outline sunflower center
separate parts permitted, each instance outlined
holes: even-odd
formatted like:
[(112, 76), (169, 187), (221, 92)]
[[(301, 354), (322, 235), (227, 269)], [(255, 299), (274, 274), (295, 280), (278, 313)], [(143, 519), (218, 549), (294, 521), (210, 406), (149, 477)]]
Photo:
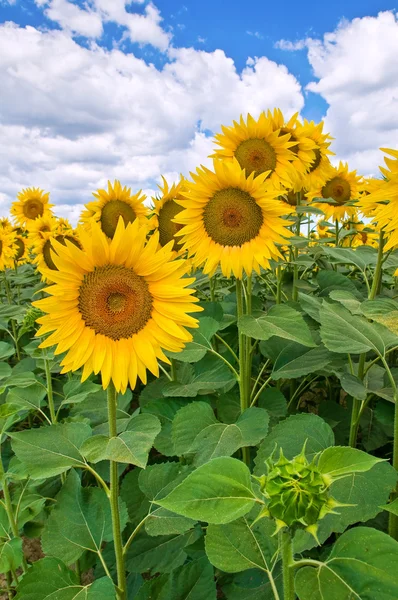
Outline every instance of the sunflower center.
[(134, 221), (136, 217), (135, 212), (131, 206), (122, 200), (111, 200), (104, 205), (102, 209), (100, 223), (101, 221), (101, 227), (103, 231), (109, 238), (113, 238), (118, 222), (120, 216), (122, 215), (125, 225)]
[(279, 132), (279, 136), (284, 136), (282, 135), (290, 134), (290, 137), (289, 142), (298, 142), (293, 146), (289, 147), (289, 150), (295, 154), (297, 154), (299, 150), (299, 146), (297, 137), (296, 137), (290, 129), (282, 127)]
[(322, 189), (322, 196), (325, 198), (331, 198), (339, 205), (343, 205), (350, 200), (351, 194), (351, 188), (349, 182), (341, 177), (337, 176), (330, 180), (326, 184)]
[(263, 223), (263, 217), (261, 208), (250, 194), (238, 188), (226, 188), (215, 193), (208, 203), (203, 214), (204, 227), (209, 237), (217, 243), (224, 246), (240, 246), (256, 237), (260, 230)]
[(158, 218), (159, 224), (159, 239), (161, 246), (165, 246), (169, 241), (174, 240), (173, 250), (177, 251), (179, 248), (179, 241), (174, 236), (181, 228), (183, 226), (172, 221), (178, 213), (182, 211), (182, 207), (173, 200), (168, 200), (160, 210)]
[(248, 176), (254, 172), (256, 177), (257, 176), (267, 170), (274, 171), (276, 164), (276, 154), (274, 148), (267, 142), (263, 139), (259, 138), (251, 138), (242, 142), (241, 142), (235, 151), (235, 157), (242, 168), (246, 169), (246, 175)]
[(25, 245), (23, 241), (21, 239), (17, 238), (15, 241), (15, 242), (17, 249), (14, 259), (15, 260), (17, 261), (21, 259), (25, 251)]
[[(52, 253), (56, 253), (51, 243), (50, 239), (45, 242), (42, 251), (43, 257), (46, 265), (49, 269), (54, 270), (58, 270), (54, 262), (52, 257)], [(81, 248), (81, 246), (77, 239), (72, 236), (64, 235), (58, 235), (54, 238), (63, 245), (66, 246), (66, 240), (72, 242), (76, 247)]]
[(79, 301), (79, 310), (83, 319), (88, 327), (92, 328), (96, 332), (114, 340), (129, 338), (143, 328), (151, 316), (152, 308), (152, 298), (145, 279), (137, 275), (132, 269), (119, 265), (106, 265), (98, 268), (85, 276), (80, 288)]
[[(297, 206), (297, 195), (298, 193), (292, 190), (290, 190), (283, 198), (283, 200), (287, 203), (292, 206)], [(301, 196), (300, 199), (302, 201), (306, 201), (307, 197), (303, 190), (299, 192)]]
[(23, 208), (23, 213), (26, 218), (34, 220), (39, 216), (42, 216), (44, 210), (43, 203), (38, 199), (29, 199), (24, 203)]
[(319, 148), (314, 149), (315, 157), (308, 171), (310, 173), (316, 170), (320, 164), (322, 156), (321, 152)]

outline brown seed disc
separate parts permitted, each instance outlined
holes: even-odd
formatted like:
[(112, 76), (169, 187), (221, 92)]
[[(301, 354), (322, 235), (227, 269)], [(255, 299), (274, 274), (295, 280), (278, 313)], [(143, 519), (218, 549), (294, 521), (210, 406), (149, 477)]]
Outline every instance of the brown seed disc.
[(256, 176), (268, 170), (273, 171), (276, 166), (276, 155), (275, 151), (270, 144), (261, 138), (251, 138), (240, 143), (235, 152), (235, 157), (238, 161), (241, 167), (245, 169), (248, 177), (253, 171)]
[(331, 198), (339, 205), (343, 205), (349, 201), (351, 197), (351, 187), (348, 181), (341, 177), (337, 176), (332, 179), (326, 183), (322, 190), (322, 196), (325, 198)]
[(158, 215), (159, 227), (159, 239), (161, 246), (164, 246), (172, 240), (174, 240), (173, 250), (178, 251), (179, 247), (178, 240), (173, 236), (182, 228), (181, 224), (174, 223), (172, 220), (179, 213), (184, 209), (173, 200), (168, 200), (160, 210)]
[(122, 215), (125, 225), (134, 221), (136, 217), (135, 211), (133, 209), (128, 203), (120, 200), (111, 200), (104, 205), (102, 209), (100, 221), (102, 230), (109, 238), (113, 238), (120, 217)]
[(23, 213), (26, 218), (33, 220), (38, 217), (43, 215), (44, 207), (42, 201), (39, 199), (32, 198), (27, 200), (23, 205)]

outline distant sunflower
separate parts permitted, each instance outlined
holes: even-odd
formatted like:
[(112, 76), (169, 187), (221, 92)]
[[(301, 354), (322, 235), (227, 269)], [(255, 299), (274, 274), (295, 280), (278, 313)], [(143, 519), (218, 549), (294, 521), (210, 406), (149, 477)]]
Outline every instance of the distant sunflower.
[(270, 118), (273, 124), (273, 129), (278, 131), (279, 136), (290, 135), (289, 142), (296, 142), (288, 149), (293, 153), (294, 157), (292, 161), (292, 165), (299, 173), (304, 174), (309, 171), (316, 158), (316, 151), (318, 147), (314, 140), (308, 136), (309, 130), (302, 127), (298, 119), (298, 113), (295, 113), (286, 123), (281, 109), (274, 109), (273, 114), (268, 110), (268, 118)]
[(43, 217), (39, 217), (33, 221), (29, 222), (27, 227), (28, 231), (29, 238), (33, 246), (34, 246), (42, 240), (46, 238), (46, 234), (54, 235), (58, 228), (58, 223), (56, 218), (50, 215), (48, 215)]
[(323, 131), (324, 122), (316, 124), (313, 121), (309, 122), (305, 118), (303, 124), (299, 123), (296, 128), (297, 132), (296, 135), (312, 140), (317, 145), (314, 151), (315, 157), (302, 180), (302, 186), (306, 189), (318, 188), (323, 186), (325, 182), (329, 179), (330, 173), (333, 168), (328, 157), (334, 154), (329, 148), (331, 138), (329, 134), (324, 134)]
[(177, 252), (180, 248), (180, 242), (174, 235), (181, 229), (181, 225), (174, 222), (176, 215), (184, 209), (176, 202), (184, 197), (180, 194), (186, 189), (186, 180), (182, 177), (178, 184), (174, 184), (170, 187), (162, 175), (163, 182), (163, 186), (158, 186), (161, 192), (161, 197), (152, 198), (154, 203), (153, 216), (151, 220), (151, 225), (159, 231), (159, 241), (161, 246), (164, 246), (171, 241), (173, 241), (173, 250)]
[(58, 229), (60, 233), (69, 233), (73, 232), (73, 228), (71, 224), (68, 219), (62, 217), (58, 217), (57, 219), (57, 223)]
[(119, 181), (116, 179), (113, 185), (108, 180), (108, 190), (100, 189), (92, 195), (97, 199), (85, 205), (86, 209), (81, 215), (81, 220), (83, 224), (89, 224), (93, 222), (99, 222), (103, 232), (110, 238), (114, 236), (120, 215), (123, 219), (125, 224), (131, 223), (137, 219), (142, 226), (148, 227), (148, 222), (147, 217), (149, 213), (149, 209), (144, 205), (145, 195), (141, 195), (141, 190), (134, 195), (131, 194), (131, 189), (126, 186), (122, 187)]
[(281, 135), (280, 130), (274, 130), (273, 119), (262, 112), (256, 121), (249, 113), (245, 122), (242, 115), (238, 124), (235, 120), (232, 126), (226, 127), (222, 126), (222, 134), (216, 134), (215, 139), (216, 144), (221, 147), (210, 157), (231, 160), (236, 159), (242, 169), (245, 169), (247, 177), (252, 174), (256, 177), (261, 174), (267, 173), (266, 177), (279, 188), (280, 183), (291, 188), (292, 182), (297, 176), (295, 170), (292, 166), (292, 161), (296, 160), (296, 155), (291, 151), (291, 147), (297, 146), (297, 141), (290, 141), (291, 133), (287, 132)]
[(9, 219), (7, 217), (3, 217), (1, 218), (0, 219), (0, 229), (6, 230), (10, 232), (13, 228), (13, 226)]
[(286, 244), (286, 238), (292, 235), (288, 229), (289, 222), (281, 218), (291, 212), (290, 208), (276, 198), (281, 193), (265, 182), (268, 172), (263, 173), (255, 178), (253, 173), (247, 177), (236, 160), (228, 162), (214, 160), (214, 172), (204, 167), (198, 168), (196, 174), (191, 173), (194, 183), (190, 183), (188, 191), (183, 193), (184, 199), (177, 202), (184, 208), (174, 220), (185, 226), (176, 234), (182, 237), (183, 247), (193, 259), (195, 266), (204, 265), (204, 273), (212, 275), (219, 264), (224, 275), (228, 277), (233, 273), (237, 278), (241, 278), (244, 271), (250, 275), (253, 269), (259, 272), (261, 267), (268, 268), (270, 259), (282, 256), (275, 244)]
[(15, 238), (15, 252), (13, 258), (16, 264), (19, 266), (29, 261), (29, 250), (30, 244), (28, 238), (21, 235), (17, 234)]
[(67, 241), (66, 247), (55, 241), (53, 258), (59, 271), (54, 271), (49, 274), (56, 284), (46, 288), (49, 297), (32, 304), (47, 314), (37, 320), (41, 325), (37, 335), (53, 332), (40, 347), (56, 346), (55, 354), (67, 352), (61, 363), (63, 373), (83, 368), (82, 381), (92, 373), (101, 373), (103, 388), (107, 387), (112, 378), (117, 391), (125, 391), (129, 382), (134, 389), (138, 377), (146, 384), (146, 369), (159, 376), (158, 359), (169, 362), (162, 349), (178, 353), (192, 337), (185, 327), (198, 327), (198, 321), (187, 313), (203, 310), (195, 304), (194, 290), (188, 287), (195, 279), (184, 277), (187, 268), (183, 260), (173, 260), (172, 244), (159, 249), (159, 236), (156, 232), (146, 245), (146, 229), (141, 227), (138, 220), (126, 226), (121, 218), (111, 242), (97, 224), (93, 224), (91, 232), (82, 231), (82, 251)]
[(78, 236), (73, 234), (66, 234), (60, 233), (56, 230), (49, 233), (44, 233), (42, 239), (37, 239), (33, 249), (34, 254), (36, 255), (34, 261), (38, 268), (41, 274), (48, 273), (48, 271), (57, 271), (58, 269), (54, 261), (53, 256), (57, 254), (55, 247), (54, 241), (59, 244), (66, 246), (67, 242), (69, 242), (81, 250), (82, 247)]
[(372, 218), (372, 225), (376, 227), (378, 231), (382, 230), (385, 234), (386, 238), (386, 242), (384, 246), (385, 251), (398, 247), (398, 150), (384, 148), (380, 149), (394, 158), (385, 157), (384, 160), (388, 168), (380, 167), (383, 178), (375, 188), (367, 195), (362, 196), (361, 201), (361, 208), (366, 215), (366, 209), (372, 206), (373, 210), (370, 214)]
[(39, 217), (42, 217), (51, 215), (51, 208), (53, 205), (49, 203), (49, 193), (46, 193), (39, 188), (25, 188), (17, 196), (17, 201), (13, 202), (11, 208), (11, 213), (14, 217), (17, 224), (23, 226)]
[(4, 271), (5, 269), (13, 267), (14, 264), (13, 261), (17, 248), (15, 242), (16, 234), (10, 230), (0, 227), (0, 271)]
[(349, 220), (345, 223), (343, 223), (343, 228), (349, 230), (357, 232), (351, 235), (345, 236), (342, 241), (342, 246), (356, 247), (366, 245), (376, 248), (378, 247), (378, 234), (370, 227), (362, 222), (358, 221), (354, 218), (353, 220)]
[[(309, 201), (313, 201), (312, 205), (322, 210), (325, 216), (325, 220), (333, 219), (341, 221), (356, 214), (357, 208), (352, 203), (358, 199), (360, 194), (361, 177), (357, 176), (356, 171), (348, 172), (348, 165), (340, 162), (339, 167), (333, 169), (330, 173), (328, 178), (320, 188), (311, 190), (307, 194)], [(317, 203), (315, 198), (322, 198), (326, 200), (330, 198), (332, 202)]]

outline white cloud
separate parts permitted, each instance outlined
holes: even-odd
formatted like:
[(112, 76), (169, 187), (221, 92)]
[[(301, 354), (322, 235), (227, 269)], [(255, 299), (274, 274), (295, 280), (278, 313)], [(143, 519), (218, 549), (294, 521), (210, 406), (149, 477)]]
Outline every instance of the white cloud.
[(281, 39), (276, 42), (274, 46), (279, 49), (287, 51), (295, 51), (304, 49), (306, 46), (306, 40), (298, 40), (293, 42), (289, 40)]
[(246, 31), (246, 35), (247, 34), (251, 36), (255, 37), (259, 39), (263, 39), (263, 35), (260, 32), (256, 31), (254, 32), (250, 31)]
[(70, 31), (75, 34), (90, 38), (97, 38), (101, 36), (103, 32), (101, 16), (90, 8), (83, 9), (67, 0), (36, 0), (37, 5), (45, 7), (44, 13), (47, 18), (59, 24), (64, 29)]
[[(2, 99), (0, 105), (0, 189), (10, 203), (20, 188), (35, 185), (49, 190), (53, 201), (67, 212), (70, 205), (81, 205), (90, 200), (92, 191), (106, 184), (107, 179), (120, 178), (124, 184), (139, 188), (153, 190), (162, 173), (176, 179), (181, 171), (186, 175), (200, 163), (210, 164), (207, 158), (213, 147), (212, 140), (204, 134), (206, 130), (218, 131), (221, 123), (228, 124), (243, 111), (258, 115), (261, 110), (280, 106), (288, 115), (301, 109), (304, 102), (299, 83), (285, 66), (279, 65), (264, 57), (248, 59), (246, 67), (239, 74), (232, 60), (221, 49), (213, 52), (197, 51), (191, 48), (173, 48), (168, 51), (169, 61), (162, 69), (115, 48), (109, 51), (93, 43), (88, 49), (73, 41), (69, 32), (60, 30), (40, 31), (32, 27), (21, 28), (10, 22), (0, 27), (0, 79), (2, 83)], [(0, 203), (0, 213), (5, 211), (4, 197)]]
[(357, 18), (350, 22), (342, 21), (334, 32), (325, 34), (322, 40), (307, 39), (308, 58), (318, 81), (308, 84), (308, 90), (322, 96), (329, 105), (326, 116), (326, 127), (336, 139), (332, 147), (339, 157), (349, 161), (351, 165), (366, 174), (377, 173), (377, 165), (382, 163), (382, 153), (377, 150), (380, 146), (397, 148), (398, 130), (398, 17), (392, 12), (382, 12), (376, 17)]

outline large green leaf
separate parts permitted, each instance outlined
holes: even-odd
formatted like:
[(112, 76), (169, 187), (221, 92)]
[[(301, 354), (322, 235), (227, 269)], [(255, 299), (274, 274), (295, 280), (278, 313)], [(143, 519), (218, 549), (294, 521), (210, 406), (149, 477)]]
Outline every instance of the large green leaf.
[(240, 517), (249, 512), (256, 502), (255, 496), (252, 489), (250, 472), (244, 463), (239, 460), (227, 457), (220, 457), (212, 460), (199, 467), (165, 497), (155, 502), (161, 506), (184, 516), (217, 524), (227, 523)]
[(383, 461), (383, 459), (378, 458), (357, 449), (349, 447), (335, 446), (324, 450), (320, 456), (318, 462), (318, 468), (323, 474), (328, 474), (334, 478), (340, 477), (347, 474), (354, 473), (365, 472), (371, 469), (374, 465)]
[(310, 331), (301, 314), (297, 311), (286, 305), (276, 305), (267, 314), (259, 317), (249, 316), (245, 316), (240, 319), (238, 325), (241, 332), (250, 337), (261, 340), (268, 340), (271, 336), (276, 336), (294, 341), (305, 346), (313, 347), (317, 344), (315, 344)]
[[(164, 386), (163, 393), (164, 397), (195, 397), (200, 393), (213, 392), (216, 390), (224, 388), (228, 386), (232, 387), (236, 380), (230, 369), (222, 361), (211, 361), (215, 364), (210, 369), (202, 370), (194, 370), (190, 372), (184, 381), (180, 382), (169, 382)], [(194, 365), (199, 369), (200, 362)]]
[(256, 475), (262, 475), (265, 471), (265, 461), (275, 452), (277, 456), (281, 447), (285, 455), (289, 460), (300, 453), (305, 443), (306, 445), (306, 454), (309, 459), (313, 458), (315, 454), (333, 445), (334, 441), (333, 431), (325, 421), (316, 415), (312, 414), (297, 414), (289, 417), (274, 427), (270, 433), (260, 445), (255, 461), (256, 466), (254, 471)]
[(271, 375), (273, 380), (296, 378), (312, 373), (324, 368), (330, 363), (333, 358), (333, 354), (328, 349), (323, 346), (319, 346), (308, 350), (308, 349), (296, 344), (288, 344), (282, 351), (275, 362), (273, 370)]
[(115, 600), (116, 596), (114, 586), (111, 580), (107, 577), (100, 578), (90, 585), (81, 585), (75, 572), (67, 568), (61, 561), (51, 558), (45, 558), (34, 563), (23, 577), (18, 586), (18, 592), (15, 600)]
[(23, 557), (22, 543), (22, 539), (14, 537), (10, 539), (0, 540), (0, 573), (6, 573), (12, 570), (15, 571), (22, 565)]
[[(43, 551), (48, 555), (60, 559), (68, 565), (79, 559), (85, 550), (96, 552), (100, 551), (103, 541), (110, 541), (112, 537), (112, 528), (110, 508), (108, 499), (102, 489), (94, 487), (82, 488), (78, 474), (72, 469), (68, 475), (65, 483), (56, 497), (56, 504), (46, 522), (42, 537), (42, 543)], [(122, 519), (126, 523), (125, 513)]]
[(144, 404), (141, 409), (143, 413), (149, 413), (155, 415), (160, 421), (162, 428), (154, 442), (154, 446), (159, 452), (165, 456), (173, 456), (176, 454), (172, 437), (172, 424), (177, 411), (181, 408), (186, 405), (186, 400), (175, 398), (160, 398), (151, 400)]
[(196, 401), (178, 410), (172, 423), (172, 436), (175, 454), (181, 456), (189, 452), (194, 442), (196, 437), (202, 430), (211, 425), (217, 423), (213, 410), (209, 404), (201, 401)]
[(30, 477), (34, 479), (44, 479), (64, 472), (73, 466), (84, 466), (84, 460), (79, 450), (84, 441), (91, 435), (91, 428), (85, 423), (68, 423), (52, 425), (10, 434), (12, 441), (12, 447), (17, 457), (28, 469)]
[(41, 408), (42, 402), (47, 395), (47, 391), (45, 387), (39, 383), (36, 383), (27, 387), (15, 387), (9, 391), (7, 398), (7, 402), (15, 404), (22, 408), (30, 410), (36, 410)]
[(196, 362), (200, 360), (204, 357), (208, 350), (212, 348), (210, 341), (220, 327), (220, 323), (216, 320), (210, 317), (204, 316), (199, 319), (199, 328), (193, 331), (193, 338), (191, 342), (187, 343), (182, 351), (178, 353), (168, 353), (169, 356), (183, 362)]
[(380, 298), (373, 300), (369, 300), (362, 303), (361, 308), (364, 315), (386, 327), (395, 334), (398, 334), (398, 303), (390, 298)]
[(83, 401), (91, 394), (96, 393), (101, 390), (101, 386), (90, 381), (81, 382), (80, 378), (69, 380), (63, 387), (64, 399), (61, 405), (70, 404), (75, 404), (79, 403)]
[(335, 600), (390, 600), (398, 598), (398, 578), (396, 574), (396, 566), (398, 559), (398, 543), (388, 535), (374, 529), (363, 527), (359, 527), (350, 530), (343, 534), (334, 545), (328, 558), (315, 567), (309, 566), (299, 569), (296, 575), (295, 582), (296, 591), (300, 600), (323, 600), (327, 598)]
[(277, 538), (271, 536), (275, 531), (275, 524), (269, 520), (264, 518), (251, 527), (249, 522), (244, 517), (233, 522), (222, 525), (209, 525), (206, 534), (206, 552), (210, 561), (216, 568), (229, 573), (234, 573), (249, 569), (256, 568), (266, 571), (272, 571), (272, 558), (278, 547)]

